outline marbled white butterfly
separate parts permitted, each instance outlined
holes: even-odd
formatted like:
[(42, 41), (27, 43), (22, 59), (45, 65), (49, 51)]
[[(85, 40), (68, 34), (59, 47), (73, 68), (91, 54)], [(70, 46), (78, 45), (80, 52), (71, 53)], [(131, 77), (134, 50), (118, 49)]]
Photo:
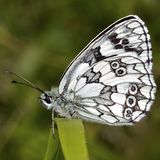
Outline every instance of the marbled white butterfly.
[(138, 16), (130, 15), (117, 21), (108, 27), (90, 42), (78, 55), (71, 63), (65, 72), (57, 89), (53, 89), (49, 91), (44, 92), (34, 85), (29, 82), (28, 86), (30, 85), (42, 92), (40, 100), (46, 109), (52, 109), (52, 116), (54, 120), (54, 113), (60, 116), (68, 118), (78, 118), (89, 121), (112, 125), (130, 125), (141, 120), (149, 112), (155, 96), (156, 88), (152, 72), (152, 58), (150, 36), (147, 28), (142, 20)]

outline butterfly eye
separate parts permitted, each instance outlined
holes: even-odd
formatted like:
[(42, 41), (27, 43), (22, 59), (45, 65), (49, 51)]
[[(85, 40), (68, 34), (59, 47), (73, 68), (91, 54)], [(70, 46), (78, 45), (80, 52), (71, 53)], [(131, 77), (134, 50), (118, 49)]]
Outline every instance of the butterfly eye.
[(112, 69), (116, 69), (119, 68), (119, 64), (118, 61), (115, 61), (111, 62), (111, 65)]
[(45, 95), (44, 101), (49, 104), (51, 103), (51, 97), (47, 95)]

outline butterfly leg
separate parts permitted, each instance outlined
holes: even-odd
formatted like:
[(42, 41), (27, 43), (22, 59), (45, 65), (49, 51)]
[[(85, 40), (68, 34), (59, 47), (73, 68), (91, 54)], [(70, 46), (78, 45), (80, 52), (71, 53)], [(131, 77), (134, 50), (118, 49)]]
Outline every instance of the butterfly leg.
[(52, 110), (52, 132), (54, 136), (54, 127), (55, 123), (54, 116), (54, 110)]

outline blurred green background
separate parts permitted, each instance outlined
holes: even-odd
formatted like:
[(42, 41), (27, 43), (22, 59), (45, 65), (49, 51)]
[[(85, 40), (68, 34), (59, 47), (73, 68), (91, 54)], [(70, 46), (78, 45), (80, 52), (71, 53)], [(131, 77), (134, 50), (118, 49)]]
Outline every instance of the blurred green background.
[[(89, 41), (105, 28), (116, 20), (130, 14), (136, 14), (144, 20), (150, 32), (152, 40), (154, 67), (153, 65), (153, 70), (157, 85), (160, 85), (160, 71), (159, 67), (160, 63), (159, 59), (160, 53), (160, 0), (132, 0), (128, 1), (124, 0), (91, 0), (61, 0), (57, 1), (49, 0), (13, 0), (0, 0), (0, 69), (7, 69), (18, 73), (31, 81), (44, 90), (50, 90), (51, 86), (57, 86), (60, 78), (63, 72), (72, 59), (82, 50)], [(36, 160), (43, 159), (45, 154), (48, 141), (49, 132), (51, 127), (51, 112), (44, 109), (39, 103), (37, 98), (39, 94), (38, 92), (26, 87), (12, 85), (10, 82), (13, 79), (2, 72), (0, 74), (0, 159), (5, 160), (15, 159), (16, 160)], [(133, 160), (137, 159), (146, 160), (160, 160), (160, 154), (160, 93), (157, 87), (156, 99), (149, 116), (133, 127), (116, 127), (84, 122), (88, 149), (91, 160)]]

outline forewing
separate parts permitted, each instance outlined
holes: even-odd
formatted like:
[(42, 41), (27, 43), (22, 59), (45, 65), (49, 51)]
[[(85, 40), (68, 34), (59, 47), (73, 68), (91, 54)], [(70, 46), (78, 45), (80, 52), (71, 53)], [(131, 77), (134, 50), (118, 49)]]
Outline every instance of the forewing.
[(72, 92), (74, 89), (75, 85), (77, 82), (77, 77), (79, 77), (88, 70), (91, 66), (100, 61), (110, 57), (126, 55), (131, 55), (135, 57), (139, 57), (146, 65), (146, 66), (150, 71), (152, 67), (151, 45), (150, 42), (150, 37), (148, 33), (148, 31), (144, 23), (139, 17), (135, 16), (127, 16), (117, 21), (113, 24), (111, 25), (103, 31), (84, 48), (72, 62), (70, 65), (67, 69), (63, 76), (59, 86), (59, 93), (63, 95), (69, 95), (68, 93)]

